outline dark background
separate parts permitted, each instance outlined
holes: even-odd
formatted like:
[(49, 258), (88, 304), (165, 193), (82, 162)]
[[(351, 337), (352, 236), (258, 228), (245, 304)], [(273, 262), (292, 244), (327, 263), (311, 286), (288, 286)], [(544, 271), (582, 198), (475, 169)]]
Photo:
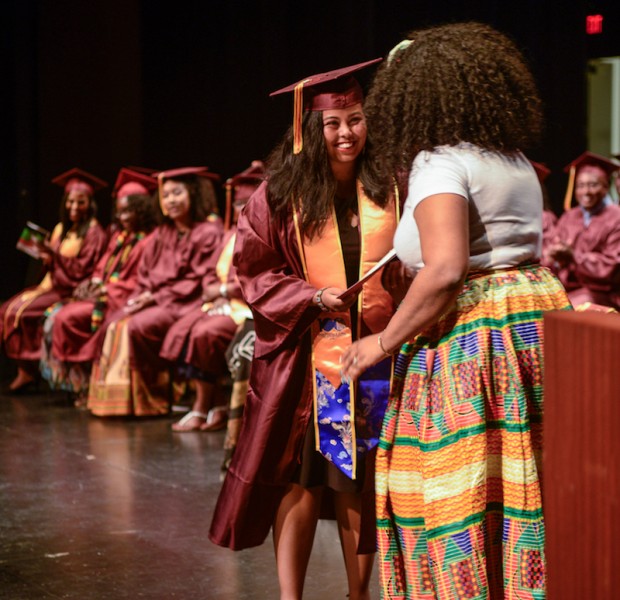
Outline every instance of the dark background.
[[(309, 75), (385, 55), (411, 28), (453, 21), (476, 20), (486, 22), (512, 36), (523, 50), (537, 79), (545, 106), (548, 127), (544, 141), (529, 157), (548, 164), (554, 171), (548, 181), (554, 210), (559, 211), (565, 182), (562, 167), (586, 149), (586, 62), (591, 57), (620, 55), (620, 5), (619, 1), (499, 0), (406, 0), (282, 2), (246, 1), (159, 2), (143, 0), (3, 0), (1, 20), (1, 159), (2, 197), (0, 201), (2, 300), (36, 277), (36, 264), (13, 248), (26, 218), (51, 228), (57, 220), (61, 190), (50, 183), (52, 177), (76, 165), (113, 183), (120, 166), (135, 165), (160, 169), (189, 165), (206, 165), (226, 178), (247, 167), (251, 160), (265, 157), (291, 122), (291, 97), (268, 98), (270, 92)], [(585, 35), (585, 16), (594, 13), (604, 14), (604, 32), (598, 36)], [(99, 193), (100, 218), (107, 224), (111, 208), (109, 188)]]

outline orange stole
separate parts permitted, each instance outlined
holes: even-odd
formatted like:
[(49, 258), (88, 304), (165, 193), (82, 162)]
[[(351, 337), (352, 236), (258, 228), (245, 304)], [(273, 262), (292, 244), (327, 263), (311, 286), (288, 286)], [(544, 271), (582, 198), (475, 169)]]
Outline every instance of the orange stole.
[[(232, 262), (233, 252), (237, 233), (233, 233), (222, 250), (216, 264), (216, 273), (221, 283), (226, 285), (228, 276)], [(230, 312), (230, 316), (237, 325), (241, 325), (247, 318), (251, 318), (252, 314), (249, 308), (245, 302), (236, 298), (229, 299)], [(207, 313), (213, 306), (213, 302), (204, 302), (201, 308), (202, 312)]]
[[(312, 326), (312, 366), (313, 376), (315, 439), (319, 451), (318, 396), (316, 372), (320, 372), (336, 390), (342, 385), (340, 371), (340, 358), (352, 342), (350, 311), (341, 312), (324, 312)], [(302, 240), (297, 214), (294, 215), (304, 272), (307, 281), (318, 289), (329, 287), (347, 288), (346, 275), (335, 210), (334, 208), (320, 236)], [(397, 223), (397, 207), (393, 198), (384, 209), (376, 205), (366, 196), (359, 181), (357, 190), (361, 237), (360, 278), (367, 273), (392, 247), (393, 238)], [(382, 287), (380, 277), (374, 277), (365, 283), (358, 299), (358, 329), (356, 337), (381, 330), (386, 326), (391, 314), (392, 298)], [(355, 478), (357, 442), (355, 428), (355, 388), (351, 386), (349, 411), (351, 428), (350, 433), (350, 443), (352, 463), (352, 478)], [(321, 328), (321, 322), (327, 319), (335, 320), (338, 326), (328, 330)]]

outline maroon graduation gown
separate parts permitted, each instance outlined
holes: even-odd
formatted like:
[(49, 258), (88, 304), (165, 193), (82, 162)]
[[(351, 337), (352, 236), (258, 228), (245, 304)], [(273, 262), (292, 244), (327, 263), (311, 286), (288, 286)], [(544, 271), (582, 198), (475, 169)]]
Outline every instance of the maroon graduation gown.
[(568, 266), (561, 268), (557, 265), (551, 265), (566, 289), (572, 303), (577, 305), (587, 301), (620, 308), (620, 207), (613, 205), (606, 206), (597, 214), (592, 216), (587, 228), (584, 224), (583, 213), (580, 207), (572, 208), (561, 216), (555, 228), (555, 238), (573, 247), (573, 260)]
[(37, 287), (27, 288), (9, 300), (0, 307), (0, 337), (3, 341), (5, 353), (9, 358), (28, 361), (39, 360), (41, 353), (42, 317), (47, 308), (58, 301), (69, 298), (77, 285), (82, 281), (90, 277), (106, 246), (106, 234), (97, 221), (93, 219), (86, 233), (78, 254), (74, 257), (63, 256), (56, 252), (50, 269), (52, 284), (51, 289), (36, 294), (34, 298), (23, 301), (18, 299), (24, 292), (35, 291)]
[[(203, 371), (219, 376), (228, 373), (225, 353), (237, 330), (237, 323), (228, 315), (210, 315), (202, 311), (200, 306), (193, 309), (173, 324), (168, 331), (161, 348), (160, 355), (163, 359), (173, 362), (184, 361)], [(231, 228), (223, 237), (217, 249), (209, 260), (201, 289), (205, 289), (210, 285), (221, 283), (216, 271), (218, 262), (231, 237), (236, 233), (236, 228)], [(230, 299), (234, 298), (243, 299), (235, 268), (231, 264), (227, 276), (227, 295)]]
[[(83, 300), (69, 302), (56, 314), (52, 334), (52, 353), (56, 359), (71, 362), (84, 362), (94, 360), (97, 356), (106, 326), (106, 316), (111, 315), (123, 307), (136, 286), (139, 262), (145, 246), (148, 242), (148, 236), (136, 242), (118, 272), (118, 279), (111, 283), (110, 276), (117, 268), (113, 266), (109, 273), (104, 272), (107, 264), (116, 249), (118, 238), (121, 232), (113, 233), (106, 252), (99, 261), (91, 277), (98, 278), (104, 283), (108, 300), (101, 326), (94, 334), (91, 330), (91, 319), (95, 301)], [(132, 243), (132, 238), (128, 237), (125, 241), (123, 248)], [(117, 254), (117, 261), (123, 252), (122, 248)]]
[[(161, 225), (154, 231), (144, 249), (138, 270), (137, 286), (133, 296), (137, 296), (148, 289), (156, 300), (154, 304), (132, 315), (128, 321), (131, 367), (142, 373), (145, 379), (151, 374), (166, 368), (167, 363), (159, 357), (162, 341), (172, 324), (201, 303), (202, 281), (211, 257), (218, 245), (222, 235), (221, 221), (211, 220), (194, 224), (188, 233), (179, 238), (175, 225), (168, 223)], [(120, 318), (127, 316), (122, 312), (115, 317)]]
[[(244, 296), (254, 315), (256, 339), (248, 392), (238, 444), (218, 498), (209, 536), (214, 543), (238, 550), (262, 544), (268, 534), (281, 499), (299, 463), (303, 441), (312, 413), (312, 385), (309, 360), (311, 348), (310, 325), (322, 311), (312, 302), (316, 289), (305, 281), (293, 221), (279, 222), (271, 213), (266, 196), (266, 183), (262, 183), (239, 217), (234, 261)], [(362, 534), (359, 551), (375, 552), (374, 520), (374, 485), (372, 474), (368, 468), (363, 495)]]

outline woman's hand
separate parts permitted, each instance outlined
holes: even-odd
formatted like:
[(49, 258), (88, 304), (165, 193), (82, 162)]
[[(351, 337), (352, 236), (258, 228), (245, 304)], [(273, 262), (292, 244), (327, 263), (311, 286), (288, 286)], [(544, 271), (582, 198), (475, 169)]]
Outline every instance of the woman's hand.
[(124, 308), (124, 312), (130, 315), (136, 313), (145, 308), (155, 303), (155, 300), (153, 296), (150, 291), (145, 291), (138, 296), (134, 298), (130, 298)]
[(95, 300), (102, 292), (102, 281), (95, 279), (87, 279), (78, 284), (73, 293), (73, 297), (78, 300)]
[(203, 302), (211, 302), (221, 297), (220, 291), (222, 287), (220, 283), (217, 283), (208, 285), (205, 289), (204, 287), (202, 297)]
[(364, 371), (378, 363), (386, 357), (386, 355), (379, 344), (379, 335), (372, 335), (363, 338), (353, 343), (345, 352), (341, 357), (342, 373), (343, 377), (349, 380), (357, 379)]
[(337, 312), (348, 310), (357, 299), (357, 294), (343, 301), (338, 298), (345, 290), (334, 287), (323, 288), (323, 290), (320, 297), (321, 301), (327, 310)]
[(384, 288), (392, 297), (397, 307), (400, 304), (405, 296), (413, 280), (413, 276), (401, 261), (396, 260), (387, 264), (384, 268), (381, 277), (381, 281)]
[(39, 256), (42, 261), (44, 265), (49, 266), (53, 263), (54, 251), (48, 240), (43, 240), (37, 243), (37, 247), (39, 252)]

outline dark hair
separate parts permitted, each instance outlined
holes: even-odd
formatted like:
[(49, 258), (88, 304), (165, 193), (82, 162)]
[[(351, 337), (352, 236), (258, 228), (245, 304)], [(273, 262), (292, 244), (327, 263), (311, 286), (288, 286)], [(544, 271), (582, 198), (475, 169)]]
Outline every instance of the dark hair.
[(135, 225), (136, 231), (142, 231), (147, 233), (153, 230), (158, 223), (158, 211), (156, 211), (153, 197), (145, 194), (132, 194), (127, 197), (127, 209), (134, 212), (136, 216), (136, 223)]
[(381, 189), (384, 194), (391, 176), (408, 172), (414, 158), (419, 152), (441, 146), (468, 142), (488, 150), (509, 154), (532, 147), (538, 142), (542, 131), (542, 115), (541, 104), (533, 77), (515, 43), (488, 25), (472, 22), (444, 25), (411, 32), (408, 36), (411, 44), (396, 51), (377, 71), (365, 105), (369, 131), (373, 131), (374, 143), (373, 180), (369, 183), (370, 194)]
[[(311, 236), (320, 232), (331, 212), (337, 186), (328, 158), (323, 128), (323, 115), (321, 111), (308, 111), (303, 114), (302, 123), (303, 149), (299, 154), (293, 154), (293, 127), (289, 128), (282, 140), (267, 158), (268, 202), (276, 217), (284, 220), (291, 214), (292, 208), (301, 202), (301, 217), (300, 228), (305, 235)], [(368, 136), (365, 148), (356, 161), (356, 176), (365, 184), (366, 163), (365, 158), (365, 150), (371, 143)], [(377, 202), (381, 207), (387, 203), (387, 197)]]
[[(192, 222), (200, 222), (205, 221), (208, 216), (217, 212), (217, 201), (214, 187), (210, 179), (193, 175), (183, 175), (185, 176), (172, 177), (166, 180), (181, 183), (187, 188), (190, 199), (190, 214)], [(167, 222), (172, 222), (166, 215), (164, 218)]]
[[(88, 201), (88, 208), (84, 219), (78, 223), (75, 230), (78, 237), (84, 238), (90, 226), (91, 219), (95, 217), (97, 212), (97, 206), (93, 196), (87, 193)], [(64, 192), (60, 206), (59, 219), (62, 225), (62, 233), (60, 239), (63, 240), (69, 231), (75, 224), (69, 219), (69, 215), (67, 211), (66, 205), (70, 192)]]

